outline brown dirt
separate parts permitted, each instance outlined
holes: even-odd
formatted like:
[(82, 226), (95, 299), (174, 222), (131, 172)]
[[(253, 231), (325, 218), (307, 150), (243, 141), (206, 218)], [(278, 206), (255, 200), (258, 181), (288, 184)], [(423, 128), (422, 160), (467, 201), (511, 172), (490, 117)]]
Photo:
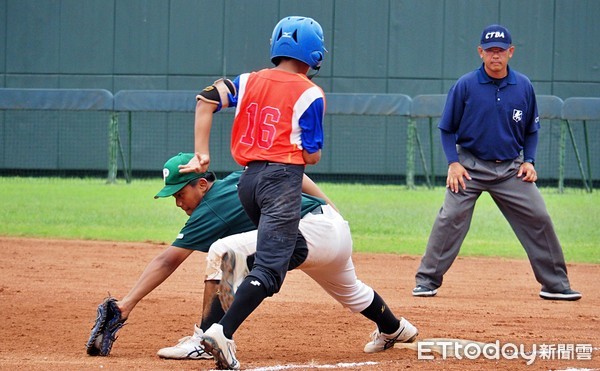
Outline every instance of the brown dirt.
[[(571, 353), (559, 360), (559, 353), (553, 353), (553, 360), (537, 358), (529, 367), (524, 359), (505, 360), (443, 358), (437, 354), (434, 360), (419, 360), (414, 349), (393, 349), (377, 354), (365, 354), (362, 350), (374, 326), (362, 316), (343, 309), (301, 272), (290, 272), (281, 293), (268, 300), (245, 322), (236, 334), (238, 357), (244, 368), (303, 369), (326, 367), (348, 370), (467, 370), (498, 369), (555, 370), (600, 368), (600, 298), (595, 281), (600, 275), (600, 265), (570, 264), (568, 268), (573, 287), (583, 292), (584, 298), (577, 302), (558, 302), (541, 300), (538, 296), (539, 287), (527, 261), (483, 258), (459, 258), (445, 278), (445, 283), (435, 298), (413, 298), (410, 294), (419, 257), (384, 254), (356, 253), (354, 258), (359, 278), (376, 289), (399, 316), (404, 316), (419, 328), (421, 340), (431, 338), (454, 338), (490, 342), (524, 344), (527, 351), (534, 345), (593, 344), (592, 360), (573, 359), (581, 353)], [(162, 360), (155, 355), (159, 348), (176, 344), (179, 338), (191, 334), (200, 314), (205, 254), (195, 253), (163, 284), (137, 305), (119, 336), (109, 357), (88, 357), (84, 346), (95, 318), (96, 305), (109, 293), (120, 298), (131, 288), (148, 262), (165, 247), (156, 244), (0, 238), (0, 314), (0, 369), (55, 370), (107, 369), (114, 370), (185, 370), (214, 368), (213, 361), (184, 361)]]

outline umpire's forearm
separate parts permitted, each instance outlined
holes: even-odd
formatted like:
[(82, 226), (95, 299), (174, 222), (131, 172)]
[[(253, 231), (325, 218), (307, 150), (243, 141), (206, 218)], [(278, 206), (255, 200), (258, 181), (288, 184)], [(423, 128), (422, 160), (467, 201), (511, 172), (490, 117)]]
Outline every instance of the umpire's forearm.
[(449, 165), (450, 164), (459, 161), (459, 159), (456, 148), (456, 141), (455, 134), (444, 130), (440, 128), (440, 138), (443, 150), (447, 159)]

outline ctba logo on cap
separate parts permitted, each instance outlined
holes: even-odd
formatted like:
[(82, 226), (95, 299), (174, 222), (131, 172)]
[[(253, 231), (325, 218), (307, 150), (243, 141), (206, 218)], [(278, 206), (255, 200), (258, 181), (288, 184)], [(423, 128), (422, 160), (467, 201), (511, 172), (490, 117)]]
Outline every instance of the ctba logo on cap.
[(504, 39), (505, 37), (505, 36), (504, 32), (500, 31), (494, 31), (486, 33), (485, 38), (486, 40), (491, 39), (501, 38)]

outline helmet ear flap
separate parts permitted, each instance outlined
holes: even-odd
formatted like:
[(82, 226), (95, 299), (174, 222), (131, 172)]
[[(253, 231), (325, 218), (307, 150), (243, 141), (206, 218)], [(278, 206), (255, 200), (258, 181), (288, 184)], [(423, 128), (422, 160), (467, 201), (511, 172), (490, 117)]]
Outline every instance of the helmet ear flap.
[(323, 53), (319, 51), (313, 51), (311, 54), (311, 59), (316, 62), (317, 67), (319, 65), (323, 59)]

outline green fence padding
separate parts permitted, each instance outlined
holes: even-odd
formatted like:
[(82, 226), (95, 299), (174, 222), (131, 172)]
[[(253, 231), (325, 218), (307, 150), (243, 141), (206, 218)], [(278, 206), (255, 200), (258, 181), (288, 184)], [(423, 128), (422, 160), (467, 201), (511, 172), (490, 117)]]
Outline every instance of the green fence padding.
[(573, 97), (565, 99), (562, 109), (562, 118), (566, 120), (600, 120), (600, 98), (584, 97)]
[(326, 94), (327, 108), (327, 114), (371, 115), (383, 115), (410, 116), (411, 99), (409, 96), (401, 94), (345, 94), (341, 93), (337, 94)]
[(447, 94), (432, 94), (428, 95), (419, 95), (414, 97), (412, 101), (411, 112), (410, 111), (411, 117), (416, 118), (441, 117), (445, 104)]
[(0, 109), (25, 110), (113, 110), (113, 96), (109, 91), (100, 89), (18, 89), (4, 88), (0, 90)]
[(114, 97), (114, 111), (130, 111), (128, 112), (140, 111), (157, 112), (155, 111), (170, 112), (193, 112), (195, 109), (197, 91), (164, 91), (142, 90), (124, 90), (116, 93)]
[[(0, 89), (0, 170), (5, 174), (17, 174), (30, 170), (55, 171), (108, 171), (114, 179), (119, 171), (136, 172), (159, 171), (165, 159), (179, 152), (193, 150), (194, 114), (197, 90), (164, 91), (124, 90), (113, 95), (105, 90), (79, 89)], [(445, 176), (446, 161), (440, 145), (437, 123), (445, 105), (446, 94), (425, 94), (412, 97), (402, 94), (370, 94), (326, 93), (327, 107), (324, 124), (325, 140), (322, 162), (309, 168), (311, 173), (356, 180), (371, 179), (375, 176), (387, 179), (406, 179), (407, 185), (424, 182), (436, 186), (436, 179)], [(600, 98), (574, 97), (564, 101), (553, 95), (537, 95), (538, 109), (542, 121), (536, 164), (541, 178), (548, 182), (559, 180), (559, 189), (565, 181), (581, 180), (590, 191), (598, 178), (593, 174), (600, 174), (599, 149), (592, 144), (600, 131)], [(240, 169), (230, 156), (231, 127), (235, 110), (229, 108), (214, 117), (211, 144), (214, 171), (226, 172)]]
[(563, 100), (557, 96), (547, 95), (537, 95), (536, 98), (538, 109), (538, 114), (541, 119), (560, 119), (562, 112)]

